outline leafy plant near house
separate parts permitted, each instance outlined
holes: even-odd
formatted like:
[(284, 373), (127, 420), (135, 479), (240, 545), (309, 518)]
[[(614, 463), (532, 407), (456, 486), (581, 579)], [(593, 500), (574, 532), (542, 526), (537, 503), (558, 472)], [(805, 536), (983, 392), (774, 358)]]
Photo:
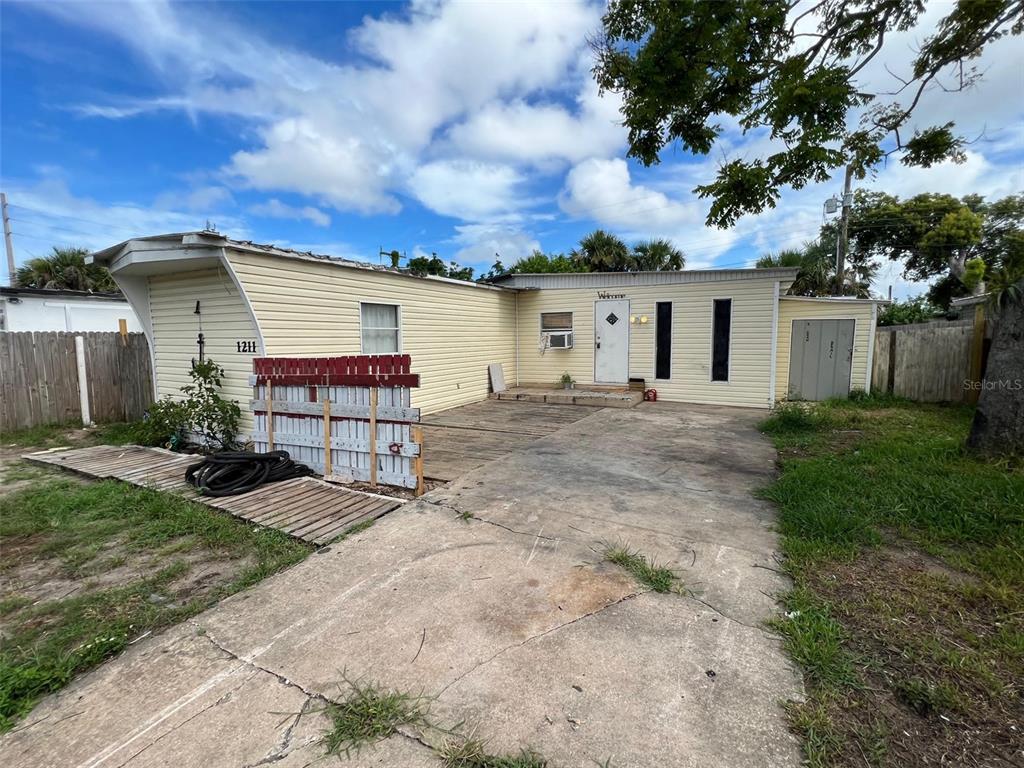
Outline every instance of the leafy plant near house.
[(888, 326), (921, 323), (944, 316), (942, 310), (933, 304), (924, 296), (910, 297), (904, 301), (895, 301), (887, 307), (879, 314), (878, 321), (879, 326)]
[(560, 382), (562, 386), (566, 389), (570, 389), (576, 382), (568, 372), (564, 372), (560, 378)]
[(185, 396), (184, 404), (189, 428), (203, 439), (204, 445), (226, 449), (234, 446), (238, 431), (238, 425), (241, 413), (237, 403), (224, 399), (219, 393), (225, 373), (224, 369), (211, 360), (205, 360), (195, 364), (190, 372), (192, 383), (183, 387), (181, 391)]
[(168, 446), (175, 448), (186, 443), (190, 435), (198, 436), (202, 447), (209, 449), (231, 449), (235, 444), (241, 412), (237, 403), (225, 399), (219, 393), (225, 373), (224, 369), (208, 358), (194, 364), (190, 372), (192, 383), (181, 388), (184, 399), (176, 399), (168, 395), (156, 402), (149, 410), (146, 420), (138, 426), (137, 443)]

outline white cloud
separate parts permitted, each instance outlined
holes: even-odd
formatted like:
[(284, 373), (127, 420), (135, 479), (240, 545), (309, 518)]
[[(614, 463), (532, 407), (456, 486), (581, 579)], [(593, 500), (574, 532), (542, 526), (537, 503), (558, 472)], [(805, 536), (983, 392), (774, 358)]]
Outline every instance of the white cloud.
[[(180, 109), (194, 117), (205, 112), (243, 118), (242, 130), (254, 139), (252, 146), (234, 154), (223, 170), (239, 184), (262, 190), (286, 190), (322, 199), (337, 208), (365, 213), (396, 213), (400, 207), (392, 192), (406, 189), (443, 129), (489, 106), (498, 111), (536, 93), (581, 92), (590, 75), (579, 71), (579, 57), (586, 48), (586, 34), (599, 26), (599, 7), (580, 2), (495, 4), (422, 2), (382, 18), (366, 18), (350, 35), (350, 42), (365, 59), (356, 65), (337, 65), (304, 52), (281, 47), (230, 20), (211, 7), (150, 2), (120, 6), (116, 15), (78, 4), (44, 8), (64, 20), (115, 36), (162, 77), (170, 93), (136, 102), (80, 105), (81, 111), (110, 118), (130, 117), (148, 109)], [(474, 206), (432, 195), (446, 209), (473, 214)], [(580, 103), (580, 115), (605, 114), (589, 95)], [(500, 206), (496, 200), (483, 208), (507, 207), (517, 201), (512, 197)]]
[(620, 99), (612, 95), (598, 96), (596, 86), (588, 80), (578, 98), (575, 114), (558, 103), (532, 104), (522, 99), (509, 102), (498, 100), (490, 103), (450, 130), (448, 138), (452, 145), (460, 151), (476, 156), (546, 165), (554, 161), (578, 162), (590, 157), (603, 157), (615, 154), (624, 145), (625, 131), (621, 124)]
[(240, 178), (245, 185), (262, 190), (287, 190), (311, 196), (319, 195), (340, 209), (356, 210), (362, 213), (396, 213), (400, 208), (398, 201), (385, 191), (388, 183), (388, 168), (356, 139), (323, 134), (314, 122), (303, 119), (285, 119), (260, 132), (265, 143), (263, 150), (235, 152), (227, 170)]
[(454, 260), (460, 264), (476, 266), (478, 273), (486, 271), (498, 257), (506, 265), (512, 264), (540, 249), (540, 243), (531, 235), (513, 226), (498, 224), (469, 224), (456, 226), (456, 235), (452, 238), (452, 242), (462, 247), (454, 254)]
[(159, 195), (153, 203), (156, 208), (168, 210), (183, 210), (203, 213), (215, 210), (220, 206), (232, 205), (234, 201), (232, 194), (226, 187), (215, 185), (203, 185), (184, 191), (169, 192)]
[(61, 174), (50, 168), (43, 177), (32, 182), (7, 180), (5, 184), (12, 212), (15, 250), (19, 264), (31, 256), (46, 254), (52, 246), (84, 247), (96, 251), (132, 237), (203, 230), (208, 218), (215, 220), (220, 228), (234, 237), (247, 238), (249, 230), (244, 221), (216, 210), (200, 213), (155, 204), (151, 206), (128, 203), (107, 204), (74, 194)]
[(592, 220), (629, 240), (647, 239), (654, 237), (669, 239), (685, 251), (688, 269), (709, 267), (719, 255), (729, 250), (737, 241), (736, 231), (711, 229), (704, 226), (705, 207), (695, 199), (685, 202), (673, 199), (652, 187), (633, 183), (627, 163), (620, 159), (604, 160), (593, 158), (576, 165), (567, 176), (565, 186), (559, 197), (559, 205), (568, 215)]
[(510, 166), (463, 160), (445, 160), (422, 165), (413, 172), (409, 182), (412, 193), (426, 206), (437, 213), (458, 218), (477, 221), (495, 216), (507, 215), (524, 203), (519, 198), (518, 188), (523, 181), (523, 176)]
[(326, 227), (330, 225), (331, 219), (327, 214), (317, 208), (310, 206), (297, 207), (286, 204), (275, 198), (262, 203), (250, 206), (249, 211), (254, 214), (274, 218), (305, 220), (317, 226)]

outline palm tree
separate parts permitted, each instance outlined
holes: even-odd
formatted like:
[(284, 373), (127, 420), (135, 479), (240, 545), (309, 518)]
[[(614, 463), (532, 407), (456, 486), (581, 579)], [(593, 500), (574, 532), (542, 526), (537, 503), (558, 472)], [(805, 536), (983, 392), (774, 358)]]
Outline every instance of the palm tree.
[(646, 241), (642, 241), (636, 244), (633, 249), (633, 258), (636, 270), (645, 271), (657, 271), (682, 270), (685, 264), (685, 257), (683, 253), (673, 246), (671, 242), (665, 239), (653, 239)]
[[(835, 266), (834, 257), (827, 243), (819, 242), (806, 243), (803, 250), (783, 250), (777, 254), (764, 256), (758, 259), (755, 266), (761, 268), (798, 267), (799, 271), (788, 292), (793, 295), (806, 296), (831, 296), (835, 285)], [(851, 257), (844, 272), (845, 295), (854, 295), (861, 298), (870, 297), (870, 285), (879, 267), (873, 262)]]
[(574, 250), (571, 254), (576, 261), (584, 265), (591, 272), (611, 271), (616, 272), (629, 271), (635, 269), (635, 263), (625, 242), (616, 236), (599, 229), (581, 239), (578, 249)]
[(118, 287), (105, 267), (85, 264), (85, 258), (90, 252), (83, 248), (64, 248), (54, 247), (48, 256), (33, 258), (17, 269), (15, 277), (17, 285), (21, 287), (107, 292), (117, 291)]

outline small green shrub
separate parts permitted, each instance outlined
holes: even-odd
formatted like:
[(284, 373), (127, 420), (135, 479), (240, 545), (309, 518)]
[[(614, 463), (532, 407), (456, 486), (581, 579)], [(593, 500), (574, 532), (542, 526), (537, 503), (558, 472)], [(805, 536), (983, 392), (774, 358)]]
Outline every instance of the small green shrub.
[(137, 424), (129, 431), (135, 442), (141, 445), (172, 447), (182, 444), (188, 427), (188, 420), (185, 406), (182, 402), (166, 396), (150, 407), (143, 420)]
[(224, 399), (219, 393), (225, 373), (224, 369), (209, 359), (194, 364), (190, 373), (192, 383), (180, 388), (185, 397), (183, 402), (189, 430), (201, 437), (205, 446), (225, 449), (229, 449), (235, 445), (241, 412), (237, 403)]
[(805, 432), (812, 431), (818, 427), (820, 419), (818, 414), (812, 406), (807, 406), (794, 402), (782, 402), (774, 409), (769, 417), (762, 422), (760, 426), (761, 430), (770, 434), (779, 434)]
[(199, 436), (201, 447), (208, 449), (229, 449), (235, 446), (241, 412), (237, 403), (225, 399), (219, 394), (225, 370), (210, 359), (194, 363), (189, 374), (193, 382), (181, 388), (183, 399), (166, 396), (152, 405), (148, 411), (145, 419), (132, 427), (134, 442), (144, 445), (156, 445), (175, 448), (185, 444), (192, 435)]

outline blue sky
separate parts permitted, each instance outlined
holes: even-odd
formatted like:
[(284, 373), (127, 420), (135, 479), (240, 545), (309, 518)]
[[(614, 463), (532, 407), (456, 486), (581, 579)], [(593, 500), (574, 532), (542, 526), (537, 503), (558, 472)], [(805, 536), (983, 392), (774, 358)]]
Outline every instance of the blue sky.
[[(98, 248), (135, 236), (202, 228), (208, 219), (230, 236), (375, 261), (379, 249), (438, 254), (485, 271), (498, 252), (507, 264), (535, 249), (566, 252), (588, 231), (600, 226), (633, 241), (652, 236), (672, 238), (694, 268), (746, 265), (758, 255), (812, 238), (821, 224), (821, 201), (838, 191), (838, 181), (785, 193), (779, 207), (724, 232), (702, 226), (708, 204), (692, 195), (693, 186), (711, 179), (722, 157), (754, 157), (768, 145), (765, 136), (728, 130), (723, 145), (710, 159), (668, 149), (659, 167), (647, 169), (625, 159), (626, 140), (615, 95), (600, 96), (592, 82), (587, 37), (598, 29), (601, 6), (567, 1), (556, 3), (286, 3), (167, 4), (3, 3), (0, 173), (10, 204), (19, 262), (61, 243)], [(922, 170), (890, 165), (862, 185), (908, 196), (925, 190), (1000, 196), (1024, 189), (1024, 58), (1019, 38), (994, 44), (981, 63), (983, 83), (967, 95), (928, 94), (918, 113), (922, 124), (954, 118), (968, 135), (983, 137), (971, 146), (966, 164)], [(862, 75), (869, 81), (906, 68), (921, 29), (895, 36), (887, 60)], [(900, 279), (900, 265), (886, 265), (875, 288), (881, 293), (892, 283), (898, 296), (921, 291)]]

